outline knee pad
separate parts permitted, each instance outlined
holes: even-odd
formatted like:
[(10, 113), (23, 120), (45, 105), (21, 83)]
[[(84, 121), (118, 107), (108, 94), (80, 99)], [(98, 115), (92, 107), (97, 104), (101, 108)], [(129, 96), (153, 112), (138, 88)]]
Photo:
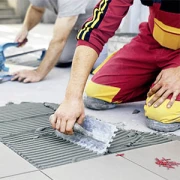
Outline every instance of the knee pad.
[(180, 122), (180, 101), (175, 101), (172, 107), (171, 108), (167, 108), (167, 105), (169, 101), (169, 99), (166, 99), (159, 107), (155, 108), (152, 105), (151, 107), (147, 106), (148, 102), (154, 97), (150, 97), (152, 98), (147, 98), (146, 103), (146, 105), (144, 107), (145, 112), (145, 116), (149, 118), (150, 119), (155, 120), (162, 123), (171, 123)]

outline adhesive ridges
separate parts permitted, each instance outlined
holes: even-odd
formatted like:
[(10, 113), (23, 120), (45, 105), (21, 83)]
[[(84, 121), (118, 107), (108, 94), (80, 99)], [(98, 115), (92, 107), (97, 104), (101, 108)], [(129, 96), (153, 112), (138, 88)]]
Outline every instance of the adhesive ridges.
[[(72, 143), (65, 141), (62, 139), (55, 136), (54, 130), (51, 129), (49, 121), (49, 117), (59, 105), (54, 104), (32, 103), (23, 103), (18, 105), (14, 104), (5, 106), (6, 107), (0, 107), (0, 140), (6, 145), (14, 151), (32, 164), (39, 169), (43, 169), (57, 166), (92, 158), (98, 157), (98, 155), (86, 149)], [(171, 141), (175, 137), (168, 136), (164, 136), (160, 134), (153, 134), (134, 131), (118, 130), (116, 136), (111, 144), (107, 154), (115, 153), (136, 148), (158, 144), (167, 142)]]
[(116, 136), (111, 144), (111, 146), (109, 149), (109, 153), (115, 153), (124, 151), (138, 148), (155, 145), (165, 143), (172, 141), (173, 137), (171, 136), (166, 136), (161, 134), (151, 133), (140, 132), (131, 130), (132, 131), (119, 130), (116, 135)]
[(5, 137), (9, 135), (13, 135), (29, 131), (32, 131), (38, 128), (51, 126), (48, 120), (50, 115), (54, 113), (54, 111), (53, 110), (46, 107), (41, 103), (22, 103), (19, 105), (14, 104), (5, 106), (0, 108), (0, 115), (1, 113), (0, 120), (0, 138)]
[(60, 138), (57, 138), (53, 130), (50, 126), (49, 120), (49, 116), (54, 113), (54, 111), (58, 106), (57, 104), (49, 103), (23, 103), (18, 105), (14, 104), (8, 105), (4, 107), (0, 107), (0, 111), (1, 115), (0, 120), (0, 139), (4, 144), (10, 148), (15, 152), (39, 169), (43, 169), (48, 168), (79, 161), (86, 159), (93, 158), (99, 156), (95, 153), (91, 152), (86, 149), (79, 146), (66, 141)]
[(42, 132), (31, 132), (13, 136), (3, 138), (3, 141), (5, 145), (6, 145), (13, 150), (18, 154), (36, 167), (40, 169), (43, 169), (62, 165), (79, 161), (86, 159), (97, 157), (97, 154), (89, 151), (77, 145), (68, 142), (56, 137), (53, 131), (49, 128), (50, 129), (45, 130)]

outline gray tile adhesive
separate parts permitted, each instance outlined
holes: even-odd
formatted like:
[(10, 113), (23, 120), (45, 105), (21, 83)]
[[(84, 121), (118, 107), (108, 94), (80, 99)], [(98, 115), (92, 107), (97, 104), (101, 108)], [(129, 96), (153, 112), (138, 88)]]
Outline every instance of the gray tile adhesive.
[[(97, 154), (79, 146), (66, 141), (60, 138), (56, 137), (54, 130), (50, 126), (49, 117), (54, 111), (58, 106), (57, 104), (47, 103), (30, 103), (26, 103), (16, 104), (10, 104), (0, 108), (0, 141), (10, 148), (26, 160), (36, 167), (40, 169), (44, 169), (48, 168), (76, 162), (97, 157), (99, 156)], [(159, 144), (169, 142), (178, 139), (178, 137), (168, 135), (147, 133), (130, 130), (130, 131), (119, 129), (116, 134), (116, 136), (111, 144), (107, 154), (116, 153), (137, 148)]]

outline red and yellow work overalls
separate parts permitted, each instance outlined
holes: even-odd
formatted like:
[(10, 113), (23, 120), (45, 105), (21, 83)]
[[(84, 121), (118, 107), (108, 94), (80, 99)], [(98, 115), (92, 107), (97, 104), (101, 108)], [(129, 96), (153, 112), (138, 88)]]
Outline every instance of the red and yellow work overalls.
[[(87, 96), (106, 101), (106, 102), (115, 103), (132, 102), (146, 99), (149, 89), (155, 80), (158, 74), (164, 69), (180, 66), (180, 9), (176, 7), (173, 8), (173, 4), (168, 5), (166, 0), (165, 4), (162, 3), (163, 0), (155, 0), (150, 6), (150, 13), (148, 21), (140, 24), (140, 33), (128, 44), (107, 58), (102, 65), (95, 70), (95, 74), (90, 82), (87, 84), (86, 91)], [(169, 100), (167, 99), (159, 108), (149, 107), (145, 106), (145, 115), (149, 118), (165, 123), (180, 122), (180, 94), (171, 109), (167, 109), (166, 106)]]

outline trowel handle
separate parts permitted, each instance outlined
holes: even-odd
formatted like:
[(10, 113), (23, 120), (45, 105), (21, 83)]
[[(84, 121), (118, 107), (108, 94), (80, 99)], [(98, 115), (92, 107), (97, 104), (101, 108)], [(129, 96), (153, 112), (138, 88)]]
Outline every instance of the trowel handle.
[(75, 123), (73, 129), (74, 131), (79, 132), (77, 131), (82, 131), (85, 130), (81, 127), (83, 126), (81, 126), (77, 123)]
[(90, 133), (77, 123), (75, 123), (73, 129), (74, 131), (82, 134), (86, 136), (92, 136)]

